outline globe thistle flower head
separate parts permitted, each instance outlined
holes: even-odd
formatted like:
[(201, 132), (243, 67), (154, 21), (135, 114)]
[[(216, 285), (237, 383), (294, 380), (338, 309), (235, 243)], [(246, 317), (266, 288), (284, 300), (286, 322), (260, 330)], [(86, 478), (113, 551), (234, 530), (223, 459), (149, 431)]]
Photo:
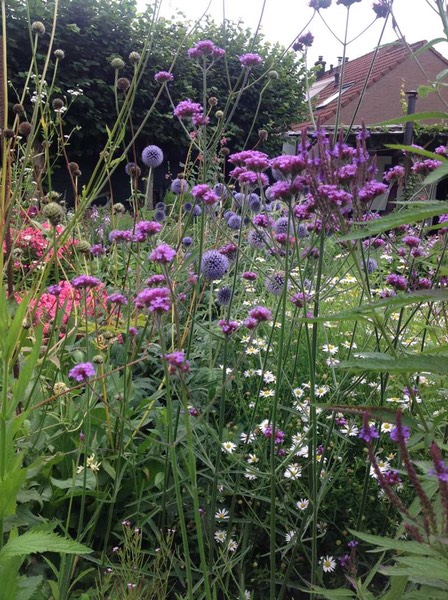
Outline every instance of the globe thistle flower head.
[(259, 54), (255, 53), (247, 53), (238, 57), (241, 65), (246, 68), (251, 68), (260, 65), (263, 61), (262, 57)]
[(360, 2), (362, 0), (337, 0), (336, 4), (339, 4), (344, 6), (348, 8), (353, 4), (356, 2)]
[(277, 234), (285, 234), (289, 232), (290, 230), (290, 226), (288, 227), (289, 222), (287, 217), (281, 217), (275, 222), (274, 229)]
[(236, 214), (234, 214), (227, 220), (227, 224), (230, 229), (235, 230), (239, 230), (241, 226), (242, 220), (240, 216)]
[(266, 238), (265, 234), (261, 231), (255, 230), (256, 229), (251, 229), (248, 234), (248, 242), (250, 247), (258, 249), (262, 249), (266, 248)]
[(156, 82), (161, 83), (163, 84), (168, 83), (174, 80), (174, 77), (172, 73), (165, 71), (160, 71), (154, 75), (154, 78)]
[(182, 239), (182, 245), (187, 248), (191, 246), (193, 244), (193, 240), (191, 237), (187, 236)]
[(146, 146), (142, 152), (142, 161), (146, 166), (151, 168), (155, 168), (161, 165), (163, 161), (164, 157), (163, 152), (158, 146), (154, 145)]
[(61, 205), (56, 202), (50, 202), (44, 206), (43, 211), (43, 216), (55, 227), (61, 223), (64, 217), (64, 210)]
[(57, 49), (54, 51), (54, 55), (57, 60), (63, 60), (65, 57), (65, 52), (61, 49)]
[(253, 213), (259, 213), (261, 210), (262, 206), (261, 201), (257, 194), (251, 194), (249, 204), (249, 210)]
[(154, 212), (154, 218), (158, 223), (162, 223), (166, 220), (167, 216), (165, 211), (160, 209), (159, 209)]
[(192, 212), (193, 206), (194, 205), (190, 202), (185, 202), (183, 206), (183, 211), (184, 213), (188, 213)]
[(133, 51), (129, 54), (128, 58), (131, 64), (137, 64), (140, 60), (141, 56), (138, 52), (134, 51)]
[(201, 272), (204, 278), (208, 280), (220, 280), (229, 268), (229, 259), (216, 250), (208, 250), (203, 254), (201, 262)]
[(118, 69), (123, 69), (125, 65), (124, 61), (119, 57), (116, 57), (111, 60), (111, 66), (115, 69), (120, 70)]
[(32, 33), (36, 34), (37, 35), (44, 35), (45, 33), (45, 27), (43, 23), (39, 21), (36, 21), (32, 23), (31, 28)]
[(185, 179), (181, 179), (177, 178), (172, 181), (170, 188), (171, 192), (177, 195), (179, 195), (188, 191), (189, 187), (188, 183)]
[(229, 286), (224, 286), (218, 290), (216, 299), (217, 303), (221, 306), (225, 306), (229, 305), (232, 297), (232, 290)]
[(193, 207), (192, 211), (192, 215), (195, 217), (199, 217), (202, 213), (202, 208), (198, 205), (197, 204)]
[(285, 284), (285, 274), (282, 272), (276, 272), (266, 277), (265, 282), (265, 287), (267, 291), (276, 296), (278, 296), (282, 294)]
[(224, 199), (228, 198), (229, 194), (227, 187), (222, 183), (217, 183), (213, 188), (213, 190), (220, 198), (224, 200)]
[(133, 177), (139, 177), (141, 173), (141, 170), (139, 166), (134, 162), (130, 162), (126, 164), (125, 168), (125, 172), (128, 176)]

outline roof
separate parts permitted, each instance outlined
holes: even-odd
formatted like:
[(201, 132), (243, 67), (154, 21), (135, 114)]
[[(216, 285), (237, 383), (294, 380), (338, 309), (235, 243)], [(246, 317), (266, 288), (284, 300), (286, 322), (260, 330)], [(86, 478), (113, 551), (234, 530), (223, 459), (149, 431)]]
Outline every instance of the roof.
[[(367, 125), (402, 116), (401, 95), (403, 85), (411, 85), (415, 88), (434, 80), (436, 74), (448, 66), (448, 60), (430, 47), (417, 57), (421, 63), (421, 57), (426, 56), (425, 70), (412, 57), (413, 53), (423, 47), (428, 42), (422, 41), (409, 45), (401, 40), (384, 46), (365, 55), (350, 61), (327, 72), (314, 83), (309, 93), (314, 109), (314, 117), (323, 126), (330, 126), (335, 124), (339, 95), (339, 86), (335, 81), (335, 76), (342, 75), (343, 84), (341, 97), (340, 124), (350, 125), (365, 87), (366, 91), (356, 116), (355, 124), (360, 125), (362, 119)], [(297, 132), (312, 123), (311, 122), (292, 125), (292, 131)], [(425, 107), (425, 110), (442, 110), (443, 106), (432, 100), (434, 107)], [(420, 100), (417, 106), (417, 111), (423, 110)], [(393, 102), (387, 100), (391, 100), (394, 93)], [(430, 94), (434, 98), (436, 94)]]

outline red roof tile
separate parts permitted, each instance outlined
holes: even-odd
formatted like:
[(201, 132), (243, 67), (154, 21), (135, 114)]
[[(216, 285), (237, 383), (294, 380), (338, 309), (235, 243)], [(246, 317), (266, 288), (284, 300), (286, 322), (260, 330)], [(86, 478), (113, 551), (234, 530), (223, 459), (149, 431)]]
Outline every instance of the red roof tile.
[[(341, 108), (353, 103), (353, 113), (367, 81), (366, 90), (372, 86), (410, 57), (412, 53), (424, 46), (427, 41), (421, 41), (408, 46), (402, 41), (386, 45), (363, 56), (345, 63), (342, 74), (344, 87), (349, 86), (341, 95)], [(324, 79), (328, 79), (328, 84), (311, 100), (316, 107), (338, 92), (339, 86), (335, 85), (334, 74), (343, 69), (339, 66), (325, 73), (321, 79), (316, 82), (322, 84)], [(314, 108), (314, 117), (323, 125), (333, 123), (337, 110), (338, 100), (337, 96), (322, 108)], [(435, 54), (442, 62), (441, 71), (444, 62), (448, 66), (448, 61), (432, 48), (427, 51)], [(312, 123), (308, 122), (291, 126), (292, 131), (298, 131)], [(370, 114), (362, 115), (367, 125), (376, 121), (369, 120)], [(428, 83), (421, 74), (421, 84)], [(398, 69), (397, 74), (397, 80), (401, 83), (400, 74)], [(381, 98), (377, 98), (377, 102), (381, 102)], [(390, 118), (400, 115), (393, 114)]]

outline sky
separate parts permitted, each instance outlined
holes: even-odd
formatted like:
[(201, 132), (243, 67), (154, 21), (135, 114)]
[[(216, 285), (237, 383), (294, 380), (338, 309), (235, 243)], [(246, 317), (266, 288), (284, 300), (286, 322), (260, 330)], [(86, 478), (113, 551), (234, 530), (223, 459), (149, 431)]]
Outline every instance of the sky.
[[(224, 3), (226, 18), (233, 21), (241, 20), (244, 25), (255, 31), (264, 3), (265, 5), (262, 21), (262, 31), (267, 41), (278, 42), (287, 47), (302, 33), (311, 32), (316, 39), (308, 52), (308, 66), (311, 66), (321, 54), (328, 65), (337, 63), (337, 57), (342, 55), (342, 41), (344, 34), (347, 9), (333, 1), (332, 6), (319, 12), (326, 22), (308, 6), (309, 0), (162, 0), (160, 16), (170, 17), (177, 11), (183, 12), (192, 25), (205, 11), (217, 22), (222, 22)], [(409, 43), (424, 40), (429, 40), (443, 36), (443, 30), (439, 16), (435, 14), (428, 4), (434, 5), (435, 0), (394, 0), (394, 13), (398, 27)], [(372, 0), (362, 0), (350, 7), (349, 34), (348, 40), (352, 40), (348, 46), (346, 55), (350, 58), (356, 58), (373, 50), (378, 43), (385, 19), (377, 19), (366, 32), (361, 32), (373, 22), (375, 15), (371, 8)], [(389, 18), (381, 43), (394, 41), (398, 37)], [(437, 50), (448, 57), (448, 42), (436, 46)], [(146, 4), (145, 0), (138, 0), (138, 4), (141, 8)]]

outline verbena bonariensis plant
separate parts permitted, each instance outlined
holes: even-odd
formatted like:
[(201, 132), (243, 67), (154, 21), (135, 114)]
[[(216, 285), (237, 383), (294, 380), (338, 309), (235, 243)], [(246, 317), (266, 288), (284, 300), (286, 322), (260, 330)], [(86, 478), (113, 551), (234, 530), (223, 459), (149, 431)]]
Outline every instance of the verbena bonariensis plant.
[[(349, 530), (393, 537), (404, 523), (417, 546), (383, 546), (418, 553), (442, 563), (446, 512), (446, 466), (441, 451), (447, 413), (439, 408), (441, 378), (447, 374), (444, 353), (446, 322), (446, 216), (440, 217), (440, 229), (431, 230), (427, 218), (448, 213), (446, 204), (409, 205), (386, 217), (370, 214), (371, 202), (404, 172), (397, 168), (386, 175), (386, 183), (377, 182), (375, 162), (366, 152), (367, 131), (360, 132), (354, 148), (320, 130), (303, 134), (299, 155), (270, 157), (263, 150), (264, 133), (255, 148), (231, 152), (225, 136), (255, 72), (275, 86), (275, 77), (252, 49), (238, 58), (242, 74), (219, 115), (207, 87), (216, 61), (233, 59), (208, 39), (189, 49), (203, 77), (203, 98), (173, 100), (173, 115), (182, 120), (192, 144), (182, 171), (164, 202), (152, 207), (151, 172), (164, 159), (160, 148), (151, 144), (137, 157), (131, 141), (122, 151), (126, 123), (133, 139), (137, 133), (131, 121), (132, 91), (139, 80), (116, 81), (118, 120), (90, 183), (78, 194), (78, 172), (64, 144), (63, 113), (58, 102), (54, 113), (42, 91), (46, 73), (40, 75), (27, 143), (4, 135), (2, 182), (6, 295), (0, 305), (2, 330), (11, 332), (2, 341), (2, 484), (12, 500), (2, 509), (5, 550), (26, 535), (37, 519), (80, 541), (94, 552), (93, 562), (68, 557), (28, 563), (28, 574), (45, 574), (33, 583), (44, 595), (63, 598), (109, 593), (112, 597), (281, 598), (318, 594), (317, 584), (338, 585), (347, 580), (360, 596), (383, 591), (380, 569), (349, 534)], [(44, 163), (31, 175), (33, 149), (42, 121), (57, 142), (72, 177), (76, 206), (70, 218), (51, 184), (51, 151), (44, 145)], [(90, 205), (126, 152), (131, 211), (122, 202), (103, 208)], [(418, 179), (447, 161), (445, 149), (421, 161), (416, 147), (413, 169)], [(0, 566), (15, 580), (20, 564), (12, 566), (0, 551)], [(42, 536), (35, 545), (21, 546), (19, 555), (45, 549)], [(171, 70), (155, 74), (166, 90), (172, 78)], [(87, 548), (78, 545), (47, 548), (81, 554)], [(147, 176), (144, 192), (140, 192), (141, 173)], [(8, 532), (23, 528), (18, 539)], [(352, 533), (369, 542), (364, 533)]]

